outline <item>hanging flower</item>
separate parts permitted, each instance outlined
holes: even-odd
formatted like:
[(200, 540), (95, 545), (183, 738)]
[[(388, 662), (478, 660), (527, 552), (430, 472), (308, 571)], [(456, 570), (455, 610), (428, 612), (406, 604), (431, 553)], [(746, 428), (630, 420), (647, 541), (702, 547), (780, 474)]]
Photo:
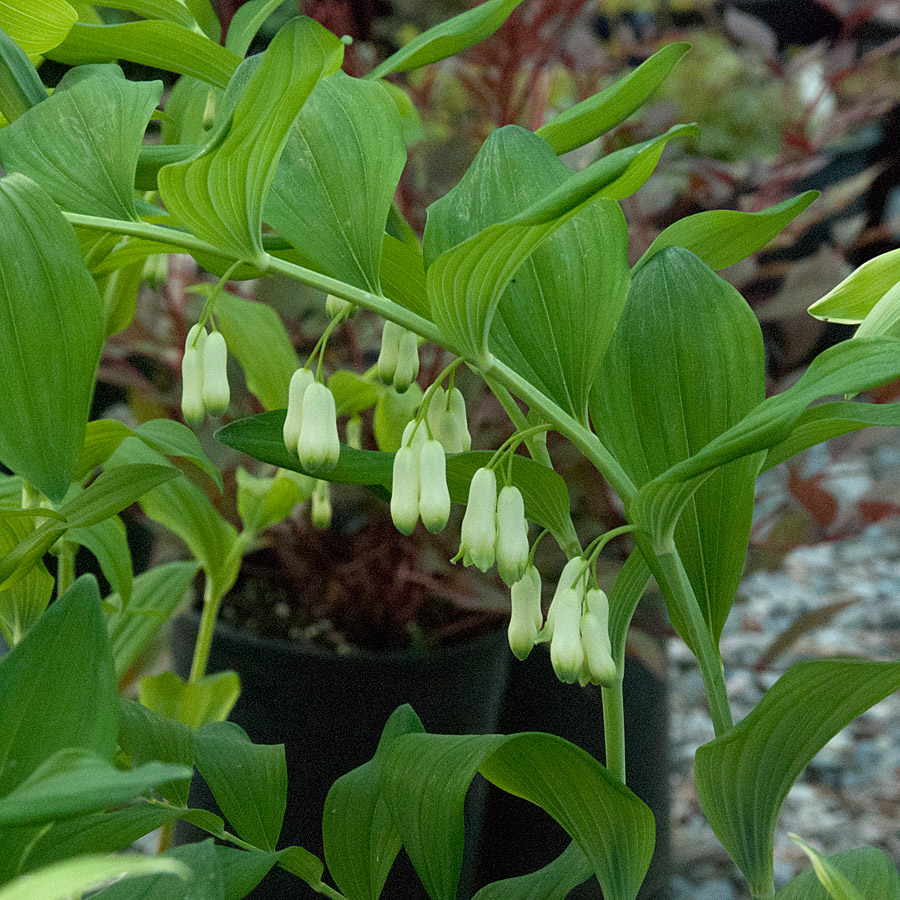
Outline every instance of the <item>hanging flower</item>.
[(216, 416), (224, 414), (227, 410), (230, 403), (230, 391), (227, 372), (227, 348), (224, 336), (218, 331), (214, 331), (206, 338), (202, 354), (202, 367), (203, 371), (202, 390), (203, 401), (207, 412)]
[(192, 326), (187, 335), (182, 363), (182, 413), (186, 422), (197, 425), (203, 422), (206, 410), (203, 398), (203, 351), (207, 337), (206, 329), (201, 327), (199, 323)]
[(497, 492), (496, 477), (493, 471), (487, 468), (479, 468), (473, 477), (470, 486), (466, 511), (462, 522), (460, 552), (462, 553), (464, 565), (474, 564), (483, 572), (490, 568), (495, 561)]
[(377, 370), (380, 380), (385, 384), (389, 385), (393, 383), (399, 357), (401, 337), (405, 329), (390, 320), (386, 320), (382, 332), (380, 352), (377, 362)]
[(511, 650), (518, 659), (524, 660), (530, 653), (537, 640), (543, 621), (541, 606), (541, 576), (535, 566), (529, 564), (522, 578), (511, 586), (511, 613), (508, 631), (508, 639)]
[(496, 557), (499, 574), (505, 583), (511, 586), (523, 577), (529, 556), (528, 525), (525, 517), (523, 496), (517, 487), (507, 485), (502, 488), (499, 494), (497, 505), (497, 526)]
[(419, 370), (418, 339), (414, 332), (403, 329), (398, 344), (397, 362), (392, 382), (395, 390), (399, 393), (405, 393), (416, 379)]
[(585, 667), (588, 671), (589, 681), (595, 684), (608, 685), (616, 679), (617, 669), (612, 654), (608, 627), (609, 607), (607, 595), (599, 588), (591, 588), (586, 595), (586, 610), (582, 615), (580, 628), (585, 660)]
[(582, 613), (582, 593), (575, 588), (557, 589), (551, 605), (553, 616), (553, 633), (550, 650), (552, 665), (558, 677), (566, 683), (573, 683), (579, 678), (584, 658), (584, 654), (581, 640), (580, 625)]
[(451, 503), (447, 482), (445, 451), (440, 442), (434, 439), (428, 439), (421, 447), (419, 462), (419, 491), (418, 512), (427, 530), (432, 533), (438, 533), (444, 529), (449, 518)]
[(328, 471), (337, 464), (340, 453), (340, 445), (337, 428), (334, 396), (327, 387), (319, 382), (313, 382), (303, 394), (301, 425), (297, 448), (301, 466), (312, 474)]
[(292, 453), (296, 452), (301, 429), (302, 419), (303, 398), (307, 389), (315, 380), (312, 372), (307, 368), (299, 368), (294, 372), (290, 381), (288, 404), (283, 430), (283, 436), (286, 447)]

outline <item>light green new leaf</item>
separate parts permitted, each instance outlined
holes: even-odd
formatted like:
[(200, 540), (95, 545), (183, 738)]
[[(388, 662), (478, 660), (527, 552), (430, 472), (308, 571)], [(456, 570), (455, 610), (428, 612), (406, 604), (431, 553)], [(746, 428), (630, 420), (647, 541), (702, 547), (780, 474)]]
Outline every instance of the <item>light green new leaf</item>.
[(202, 30), (215, 44), (219, 44), (221, 36), (221, 26), (218, 17), (211, 0), (183, 0)]
[(96, 285), (84, 266), (74, 232), (53, 201), (40, 187), (21, 175), (10, 175), (0, 181), (0, 357), (3, 361), (3, 388), (0, 392), (0, 461), (51, 499), (60, 502), (70, 486), (83, 441), (103, 338), (103, 313)]
[(373, 759), (339, 778), (329, 789), (324, 808), (322, 824), (324, 852), (329, 872), (343, 894), (352, 900), (379, 900), (386, 879), (402, 843), (381, 792), (380, 783), (382, 764), (390, 741), (402, 734), (425, 732), (421, 722), (410, 706), (404, 705), (395, 710), (386, 723)]
[(143, 281), (144, 263), (136, 263), (96, 279), (103, 305), (105, 317), (105, 336), (110, 337), (123, 331), (131, 324), (136, 310), (138, 294)]
[(368, 78), (380, 78), (392, 72), (402, 72), (412, 70), (455, 55), (487, 38), (501, 26), (522, 0), (487, 0), (475, 7), (427, 30), (410, 41), (369, 73)]
[(477, 892), (472, 900), (565, 900), (573, 889), (591, 877), (593, 873), (591, 864), (576, 842), (572, 841), (561, 855), (540, 869), (530, 874), (500, 880), (486, 885)]
[(227, 32), (225, 44), (226, 48), (240, 57), (244, 57), (252, 42), (261, 27), (273, 12), (282, 4), (284, 0), (251, 0), (238, 8), (232, 19)]
[(209, 787), (221, 811), (239, 837), (271, 853), (276, 849), (287, 804), (287, 773), (284, 745), (255, 745), (240, 727), (231, 722), (212, 722), (198, 729), (194, 736), (194, 763)]
[(386, 388), (382, 384), (359, 375), (349, 370), (341, 370), (335, 372), (329, 377), (327, 384), (335, 399), (337, 415), (355, 415), (374, 406), (385, 392)]
[(59, 750), (75, 747), (90, 751), (111, 762), (115, 754), (118, 725), (117, 689), (96, 580), (90, 576), (83, 576), (76, 581), (60, 600), (54, 602), (18, 645), (0, 663), (0, 796), (4, 796), (20, 785), (48, 758)]
[[(891, 858), (881, 849), (866, 847), (841, 853), (824, 858), (820, 856), (819, 860), (852, 884), (861, 897), (883, 900), (900, 900), (900, 874)], [(776, 900), (834, 900), (835, 894), (830, 894), (819, 880), (814, 870), (808, 870), (795, 878), (777, 893)], [(796, 836), (792, 836), (796, 843)]]
[(900, 403), (876, 404), (851, 401), (835, 401), (814, 406), (804, 411), (796, 421), (788, 437), (768, 450), (761, 471), (766, 471), (793, 456), (811, 447), (835, 437), (871, 426), (900, 427)]
[[(36, 564), (29, 566), (27, 573), (8, 588), (0, 590), (0, 628), (10, 648), (15, 646), (44, 612), (52, 595), (55, 580), (47, 571), (43, 564), (35, 560)], [(34, 530), (34, 523), (24, 518), (16, 519), (0, 519), (0, 557), (5, 556)]]
[(24, 51), (28, 56), (35, 58), (54, 48), (62, 42), (78, 18), (78, 12), (65, 0), (32, 0), (26, 5), (19, 0), (0, 0), (0, 26)]
[(562, 154), (584, 145), (602, 135), (626, 119), (644, 104), (648, 98), (666, 78), (674, 66), (691, 47), (685, 43), (671, 43), (659, 50), (633, 71), (603, 90), (559, 114), (536, 131), (537, 135), (544, 139), (557, 154)]
[(730, 266), (762, 248), (808, 207), (819, 195), (819, 191), (809, 191), (764, 210), (752, 213), (729, 210), (706, 211), (682, 218), (666, 228), (653, 242), (633, 268), (634, 275), (657, 253), (667, 246), (678, 246), (689, 250), (699, 257), (711, 268), (717, 270)]
[(132, 560), (125, 527), (117, 514), (88, 527), (72, 528), (66, 533), (66, 539), (87, 548), (97, 560), (103, 573), (113, 590), (117, 592), (123, 607), (128, 605), (131, 597), (133, 578)]
[(773, 878), (773, 835), (781, 805), (798, 775), (818, 751), (855, 717), (900, 688), (900, 664), (851, 659), (831, 659), (802, 662), (790, 668), (765, 695), (755, 709), (731, 731), (698, 749), (695, 760), (695, 777), (698, 794), (707, 820), (728, 853), (747, 878), (752, 892), (759, 895)]
[(312, 19), (300, 16), (283, 26), (259, 60), (249, 59), (229, 93), (236, 99), (227, 132), (218, 131), (209, 144), (193, 159), (161, 168), (158, 177), (160, 193), (171, 214), (199, 236), (237, 258), (266, 267), (261, 232), (264, 202), (288, 136), (288, 130), (318, 80), (338, 70), (343, 57), (343, 43)]
[(0, 27), (0, 111), (8, 122), (12, 122), (29, 109), (46, 99), (48, 94), (39, 77), (34, 66), (20, 46)]
[(157, 19), (176, 23), (187, 29), (197, 30), (198, 26), (189, 8), (183, 0), (104, 0), (102, 5), (107, 8), (129, 10), (146, 19)]
[[(134, 198), (134, 181), (139, 152), (150, 115), (160, 101), (163, 86), (161, 81), (128, 81), (117, 65), (99, 65), (73, 70), (46, 100), (25, 113), (0, 132), (0, 155), (7, 172), (19, 172), (39, 183), (62, 208), (68, 211), (100, 217), (139, 221)], [(47, 133), (55, 136), (52, 142), (45, 141)]]
[(59, 862), (31, 873), (25, 878), (17, 879), (0, 889), (0, 900), (69, 900), (74, 894), (95, 889), (114, 879), (151, 874), (176, 876), (183, 880), (188, 877), (189, 869), (176, 860), (164, 857), (149, 857), (134, 854), (105, 856), (95, 855)]
[(223, 291), (215, 302), (215, 315), (230, 352), (234, 354), (244, 371), (248, 389), (257, 396), (265, 409), (282, 409), (287, 406), (288, 392), (291, 377), (300, 364), (292, 343), (281, 319), (271, 307), (263, 303), (241, 298)]
[(266, 204), (265, 220), (324, 273), (370, 292), (381, 293), (379, 277), (387, 216), (406, 158), (399, 116), (391, 96), (380, 83), (351, 78), (341, 71), (318, 83), (289, 131), (287, 142)]
[(172, 22), (154, 21), (138, 21), (116, 25), (100, 25), (76, 23), (69, 32), (64, 42), (46, 55), (55, 60), (72, 65), (78, 65), (119, 59), (193, 76), (214, 86), (224, 89), (241, 62), (240, 58), (215, 42), (194, 31)]
[[(515, 204), (520, 212), (482, 228), (479, 223), (489, 215), (478, 187), (482, 183), (492, 184), (499, 170), (491, 161), (502, 146), (516, 146), (519, 153), (528, 145), (529, 161), (539, 156), (534, 135), (513, 125), (492, 132), (461, 182), (446, 195), (430, 206), (424, 240), (427, 287), (432, 316), (453, 349), (486, 366), (490, 363), (489, 332), (500, 298), (524, 261), (549, 237), (595, 200), (621, 198), (637, 190), (651, 173), (666, 143), (673, 138), (695, 133), (693, 126), (678, 126), (658, 138), (606, 156), (580, 173), (571, 173), (562, 181), (556, 173), (553, 183), (545, 184), (538, 200), (527, 197)], [(615, 260), (619, 251), (616, 233), (621, 224), (612, 218), (600, 231)], [(498, 202), (502, 185), (498, 183), (489, 195), (492, 202)], [(610, 291), (615, 298), (620, 291)]]
[(866, 316), (855, 333), (854, 338), (882, 335), (900, 336), (900, 280), (879, 299)]
[(174, 779), (190, 777), (190, 768), (151, 762), (136, 769), (122, 771), (94, 753), (78, 748), (63, 748), (46, 760), (20, 785), (0, 799), (0, 826), (22, 826), (42, 824), (67, 817), (119, 806), (151, 789)]
[(827, 294), (809, 307), (809, 314), (828, 321), (847, 324), (856, 324), (862, 322), (881, 298), (900, 281), (900, 248), (882, 254), (864, 263)]
[(765, 400), (729, 430), (714, 439), (691, 457), (680, 462), (641, 488), (629, 507), (630, 518), (664, 551), (670, 544), (672, 531), (682, 510), (694, 491), (716, 467), (774, 446), (787, 439), (803, 410), (816, 400), (829, 395), (853, 394), (900, 378), (900, 340), (888, 336), (849, 340), (827, 349), (814, 359), (802, 377), (788, 390)]
[(223, 721), (232, 709), (240, 693), (239, 677), (235, 671), (225, 671), (206, 676), (195, 682), (186, 682), (174, 673), (167, 671), (154, 676), (143, 677), (139, 684), (139, 700), (142, 705), (161, 715), (198, 729), (207, 723)]
[[(762, 336), (756, 316), (738, 292), (689, 251), (673, 247), (657, 253), (636, 277), (590, 400), (593, 426), (639, 488), (695, 453), (742, 420), (766, 396)], [(759, 459), (750, 457), (718, 470), (688, 502), (675, 531), (675, 541), (712, 637), (717, 641), (734, 599), (745, 560), (751, 524)], [(684, 612), (670, 604), (673, 625), (684, 638), (689, 632)]]
[(842, 873), (833, 866), (808, 844), (795, 834), (788, 835), (794, 843), (802, 849), (812, 863), (814, 872), (821, 885), (825, 887), (829, 895), (835, 900), (866, 900), (863, 896), (849, 881)]
[(156, 566), (134, 579), (131, 600), (126, 610), (119, 595), (111, 594), (107, 599), (107, 605), (112, 611), (107, 613), (106, 622), (114, 660), (116, 677), (120, 679), (144, 649), (169, 619), (184, 597), (198, 569), (197, 563), (189, 562), (171, 562)]
[(194, 732), (188, 725), (166, 717), (130, 700), (120, 699), (119, 704), (120, 715), (118, 740), (121, 748), (129, 757), (132, 769), (153, 762), (163, 763), (187, 769), (188, 774), (174, 781), (152, 785), (165, 800), (178, 807), (187, 807), (193, 761)]
[(552, 734), (526, 733), (515, 735), (448, 735), (408, 734), (397, 737), (386, 747), (381, 788), (411, 861), (433, 900), (455, 899), (463, 854), (463, 804), (466, 792), (477, 771), (503, 790), (535, 803), (551, 815), (572, 837), (586, 855), (607, 900), (634, 900), (648, 868), (654, 848), (654, 825), (652, 813), (628, 788), (613, 779), (602, 765), (580, 748)]
[(306, 501), (312, 496), (316, 481), (294, 472), (281, 471), (274, 477), (259, 477), (251, 474), (239, 465), (236, 471), (238, 511), (245, 531), (258, 534), (272, 525), (282, 522), (297, 504)]
[[(46, 518), (36, 529), (24, 531), (15, 545), (0, 558), (0, 590), (8, 590), (18, 585), (27, 578), (56, 541), (65, 533), (67, 526), (66, 522)], [(4, 511), (4, 522), (10, 522), (12, 518), (9, 511)]]

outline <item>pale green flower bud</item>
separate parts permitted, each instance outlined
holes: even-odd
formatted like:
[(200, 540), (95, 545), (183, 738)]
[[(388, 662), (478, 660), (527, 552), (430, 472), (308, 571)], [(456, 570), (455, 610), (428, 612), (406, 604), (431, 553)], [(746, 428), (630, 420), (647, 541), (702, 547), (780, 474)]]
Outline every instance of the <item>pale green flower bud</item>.
[(340, 452), (340, 444), (337, 430), (335, 401), (331, 391), (323, 384), (314, 381), (305, 391), (303, 399), (301, 428), (297, 448), (302, 467), (313, 474), (327, 471), (337, 464)]
[(394, 380), (398, 362), (401, 337), (405, 330), (399, 325), (387, 319), (382, 330), (381, 346), (377, 364), (377, 369), (380, 380), (385, 384), (391, 384)]
[(337, 297), (328, 293), (326, 300), (326, 311), (329, 316), (334, 317), (341, 314), (348, 316), (355, 312), (357, 308), (355, 304), (342, 298)]
[(567, 683), (573, 683), (578, 679), (584, 659), (584, 654), (581, 641), (580, 626), (582, 607), (582, 598), (579, 592), (573, 588), (558, 590), (551, 604), (554, 621), (550, 652), (552, 665), (559, 679)]
[(523, 660), (527, 657), (537, 640), (543, 619), (541, 608), (541, 580), (539, 572), (533, 565), (528, 565), (522, 578), (511, 586), (511, 615), (508, 630), (508, 639), (511, 650), (518, 659)]
[(416, 378), (419, 370), (418, 341), (417, 335), (412, 331), (404, 330), (399, 341), (397, 362), (392, 383), (395, 390), (400, 394), (405, 393)]
[(288, 407), (283, 428), (283, 436), (286, 447), (292, 454), (296, 452), (301, 429), (302, 419), (303, 398), (307, 389), (315, 380), (312, 372), (306, 368), (300, 368), (293, 373), (289, 387)]
[(474, 564), (483, 572), (490, 568), (495, 561), (497, 491), (495, 472), (487, 468), (480, 468), (474, 475), (470, 485), (467, 507), (462, 524), (460, 549), (463, 553), (464, 565)]
[(446, 394), (443, 388), (438, 385), (435, 389), (430, 401), (427, 413), (427, 422), (432, 435), (443, 443), (441, 435), (442, 422), (445, 414), (446, 404)]
[(614, 682), (617, 674), (616, 666), (612, 656), (608, 630), (598, 615), (588, 612), (582, 616), (581, 625), (581, 635), (586, 665), (590, 674), (590, 681), (595, 684), (607, 686)]
[(346, 444), (355, 449), (361, 449), (362, 443), (362, 420), (359, 415), (355, 415), (348, 420), (345, 429)]
[(200, 352), (196, 347), (187, 346), (182, 361), (182, 413), (186, 422), (196, 425), (202, 423), (205, 415), (205, 406), (203, 400), (203, 382), (202, 359)]
[(215, 331), (207, 337), (203, 351), (203, 400), (207, 411), (213, 415), (221, 415), (226, 412), (230, 403), (230, 391), (227, 372), (227, 348), (225, 339), (221, 332)]
[(432, 533), (437, 533), (443, 530), (447, 523), (450, 514), (451, 502), (447, 483), (445, 451), (439, 441), (432, 439), (425, 442), (421, 450), (419, 460), (419, 514), (427, 530)]
[(523, 577), (529, 556), (528, 525), (525, 518), (523, 497), (519, 489), (513, 486), (504, 486), (500, 491), (497, 506), (497, 531), (496, 554), (498, 572), (505, 583), (511, 586)]
[(392, 491), (390, 505), (391, 514), (394, 525), (402, 534), (409, 535), (415, 528), (419, 515), (419, 468), (418, 451), (409, 446), (402, 446), (395, 455), (392, 473)]
[(314, 527), (320, 530), (325, 530), (330, 527), (332, 515), (332, 507), (330, 499), (329, 482), (322, 480), (317, 480), (311, 498), (311, 520)]
[(459, 389), (455, 387), (449, 391), (447, 404), (448, 414), (447, 418), (452, 420), (455, 424), (455, 429), (459, 433), (460, 451), (447, 451), (451, 452), (467, 452), (471, 450), (471, 437), (468, 428), (465, 401), (463, 396)]

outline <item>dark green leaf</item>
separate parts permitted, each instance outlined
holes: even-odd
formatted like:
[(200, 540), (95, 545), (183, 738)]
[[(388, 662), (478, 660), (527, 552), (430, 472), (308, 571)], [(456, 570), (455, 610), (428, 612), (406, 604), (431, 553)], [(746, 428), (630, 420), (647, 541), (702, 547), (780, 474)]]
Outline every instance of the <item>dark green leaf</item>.
[[(44, 555), (67, 529), (67, 525), (63, 522), (52, 520), (46, 520), (33, 531), (23, 531), (17, 542), (0, 560), (0, 590), (8, 590), (18, 585), (29, 576)], [(12, 519), (4, 517), (6, 525), (10, 525)], [(7, 529), (7, 535), (14, 533), (18, 535), (18, 530), (11, 532)]]
[(195, 729), (210, 722), (222, 721), (227, 717), (240, 693), (240, 683), (236, 671), (226, 671), (208, 675), (196, 682), (186, 682), (174, 673), (169, 671), (141, 679), (139, 687), (139, 700), (142, 705), (166, 717), (183, 723)]
[(392, 72), (402, 72), (412, 70), (455, 55), (489, 37), (503, 24), (522, 0), (487, 0), (474, 8), (466, 11), (427, 30), (409, 42), (369, 73), (369, 78), (380, 78)]
[(200, 728), (194, 735), (194, 759), (196, 767), (209, 786), (218, 806), (239, 837), (267, 851), (274, 851), (279, 837), (287, 802), (287, 770), (283, 745), (255, 745), (238, 725), (227, 722), (213, 722)]
[[(639, 488), (689, 457), (736, 424), (764, 398), (765, 383), (762, 336), (757, 319), (739, 293), (692, 253), (680, 248), (668, 248), (655, 256), (636, 277), (590, 400), (594, 428)], [(717, 641), (730, 609), (744, 565), (752, 517), (758, 459), (750, 457), (718, 470), (690, 499), (675, 531), (675, 541), (713, 639)], [(683, 612), (670, 602), (672, 622), (683, 638), (689, 632)]]
[(373, 759), (338, 779), (329, 790), (324, 807), (322, 827), (325, 856), (330, 875), (343, 893), (353, 900), (379, 900), (388, 874), (402, 843), (380, 790), (381, 769), (388, 743), (399, 735), (424, 732), (423, 725), (410, 706), (405, 705), (398, 708), (387, 721)]
[(23, 50), (4, 30), (0, 27), (0, 112), (11, 123), (29, 109), (46, 99), (48, 95), (33, 65)]
[(70, 816), (93, 812), (120, 805), (135, 798), (150, 789), (173, 779), (188, 777), (190, 768), (151, 762), (133, 770), (121, 771), (95, 753), (79, 748), (66, 748), (60, 750), (43, 763), (20, 785), (0, 799), (0, 826), (20, 826), (41, 824)]
[(477, 892), (473, 900), (564, 900), (574, 888), (592, 876), (593, 872), (590, 862), (576, 842), (572, 841), (562, 854), (544, 867), (530, 874), (501, 880), (487, 885)]
[[(227, 133), (217, 132), (209, 144), (193, 159), (163, 167), (158, 176), (160, 193), (172, 215), (199, 236), (241, 260), (266, 266), (261, 234), (264, 201), (288, 136), (288, 130), (318, 80), (339, 68), (343, 55), (343, 43), (313, 20), (300, 16), (281, 29), (258, 62), (247, 60), (246, 76), (236, 73), (246, 83), (235, 104)], [(231, 92), (237, 95), (241, 87), (232, 85)]]
[(328, 275), (374, 293), (381, 292), (379, 277), (387, 216), (406, 160), (399, 117), (393, 100), (381, 83), (355, 79), (339, 71), (317, 84), (293, 124), (266, 203), (265, 218), (280, 235)]
[(83, 441), (103, 337), (103, 312), (96, 286), (84, 266), (74, 232), (50, 197), (34, 183), (20, 175), (10, 175), (0, 181), (0, 356), (4, 360), (3, 389), (0, 393), (0, 460), (52, 500), (61, 501), (70, 485)]
[[(883, 850), (870, 847), (865, 847), (826, 857), (827, 863), (850, 881), (862, 897), (883, 900), (900, 900), (900, 876), (894, 863)], [(822, 886), (813, 870), (808, 870), (795, 878), (777, 893), (776, 900), (832, 900), (827, 890)]]
[(685, 43), (671, 43), (661, 49), (630, 73), (603, 90), (563, 112), (537, 130), (536, 134), (545, 140), (558, 155), (586, 144), (607, 132), (633, 114), (648, 98), (665, 79), (675, 65), (691, 47)]
[(759, 212), (750, 213), (730, 210), (707, 211), (682, 218), (666, 228), (654, 241), (634, 267), (634, 275), (658, 252), (667, 246), (678, 246), (689, 250), (699, 257), (711, 268), (716, 270), (728, 267), (761, 249), (809, 206), (819, 195), (819, 191), (809, 191)]
[(19, 3), (3, 2), (0, 6), (0, 26), (30, 57), (37, 57), (60, 44), (78, 18), (78, 12), (65, 0), (30, 0), (27, 8)]
[[(91, 75), (68, 85), (64, 83), (46, 100), (25, 113), (0, 132), (0, 156), (7, 171), (22, 173), (40, 184), (62, 208), (71, 212), (116, 219), (138, 220), (134, 197), (134, 180), (139, 150), (150, 115), (160, 100), (163, 86), (160, 81), (127, 81), (118, 66), (98, 66)], [(49, 133), (55, 136), (53, 142), (44, 139)]]
[(282, 868), (300, 878), (317, 889), (324, 871), (322, 862), (310, 852), (299, 846), (292, 846), (280, 851), (278, 865)]
[(431, 318), (426, 286), (424, 263), (421, 252), (415, 249), (405, 242), (385, 233), (382, 253), (380, 278), (382, 290), (385, 295), (406, 308), (427, 319)]
[(115, 753), (118, 725), (117, 690), (96, 581), (89, 575), (77, 580), (61, 599), (53, 603), (20, 643), (0, 663), (0, 797), (8, 794), (28, 778), (42, 762), (60, 750), (75, 747), (90, 751), (111, 762)]
[[(27, 566), (22, 576), (5, 589), (0, 589), (0, 627), (9, 646), (15, 646), (43, 613), (49, 603), (55, 581), (36, 556), (23, 565)], [(34, 523), (26, 519), (0, 519), (0, 558), (4, 557), (34, 531)]]
[(705, 815), (721, 843), (747, 878), (752, 892), (759, 894), (772, 882), (774, 829), (783, 802), (798, 775), (818, 751), (855, 717), (900, 688), (900, 664), (851, 659), (831, 659), (802, 662), (790, 668), (765, 695), (753, 711), (727, 734), (699, 748), (695, 760), (695, 782)]
[(118, 516), (114, 515), (88, 527), (68, 529), (66, 539), (87, 548), (97, 560), (103, 574), (112, 587), (118, 594), (123, 606), (127, 606), (131, 598), (133, 575), (131, 553), (124, 524)]
[(243, 900), (261, 882), (278, 860), (280, 854), (255, 851), (248, 851), (216, 845), (216, 849), (224, 885), (224, 900)]
[(241, 61), (239, 57), (198, 33), (171, 22), (153, 21), (139, 21), (115, 25), (99, 25), (76, 23), (63, 43), (47, 55), (60, 62), (77, 65), (120, 59), (192, 76), (224, 89)]

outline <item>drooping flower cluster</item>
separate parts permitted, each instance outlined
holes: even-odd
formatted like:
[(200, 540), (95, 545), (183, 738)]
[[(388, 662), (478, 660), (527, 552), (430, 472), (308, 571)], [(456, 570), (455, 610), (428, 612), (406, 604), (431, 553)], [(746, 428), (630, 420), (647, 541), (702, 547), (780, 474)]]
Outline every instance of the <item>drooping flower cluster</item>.
[(431, 433), (442, 445), (447, 453), (468, 452), (471, 448), (471, 437), (468, 429), (465, 400), (458, 388), (454, 387), (447, 391), (437, 385), (428, 408), (427, 420)]
[(411, 534), (420, 518), (428, 531), (438, 533), (445, 527), (449, 518), (451, 502), (447, 482), (445, 449), (438, 440), (428, 437), (424, 423), (414, 420), (406, 426), (400, 448), (395, 456), (392, 481), (391, 514), (395, 525), (402, 534)]
[(337, 464), (340, 453), (340, 444), (337, 428), (335, 399), (328, 387), (316, 380), (310, 369), (302, 368), (296, 371), (292, 377), (289, 388), (288, 408), (283, 428), (283, 436), (286, 448), (297, 453), (302, 467), (311, 474), (325, 474)]
[(230, 402), (230, 392), (227, 373), (227, 348), (224, 336), (218, 331), (208, 333), (205, 327), (197, 323), (188, 331), (182, 363), (182, 411), (185, 421), (191, 424), (201, 424), (207, 412), (218, 417), (226, 411)]
[(383, 328), (380, 352), (377, 363), (378, 376), (384, 384), (392, 385), (398, 393), (404, 393), (416, 379), (419, 370), (418, 339), (416, 334), (389, 320), (387, 320)]

